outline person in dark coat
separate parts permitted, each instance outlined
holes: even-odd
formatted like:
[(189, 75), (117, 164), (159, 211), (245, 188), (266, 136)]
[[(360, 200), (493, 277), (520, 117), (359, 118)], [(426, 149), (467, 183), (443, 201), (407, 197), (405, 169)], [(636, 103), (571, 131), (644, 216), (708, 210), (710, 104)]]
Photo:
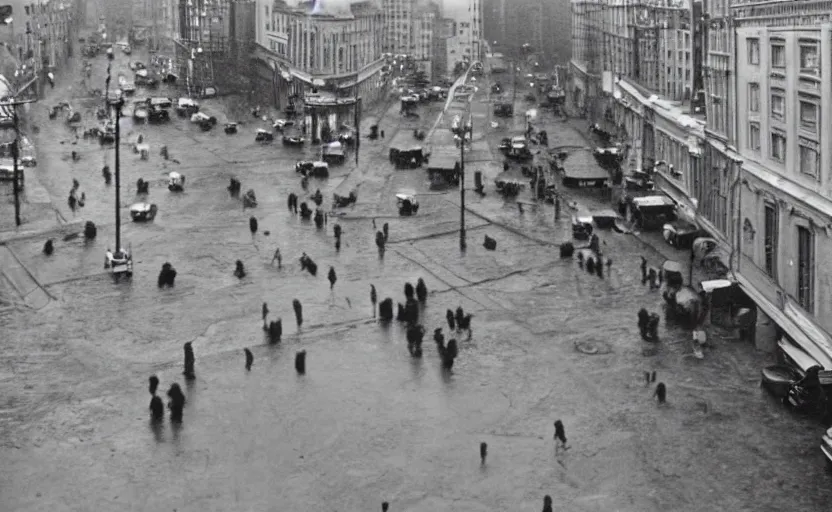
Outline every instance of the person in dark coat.
[(173, 422), (182, 422), (183, 411), (186, 400), (184, 395), (178, 383), (173, 383), (170, 388), (167, 394), (169, 398), (168, 406), (170, 410), (170, 417)]
[(337, 280), (337, 276), (334, 267), (331, 266), (328, 273), (328, 279), (329, 281), (331, 286), (330, 287), (332, 291)]
[(456, 327), (456, 323), (454, 313), (451, 309), (447, 309), (446, 312), (446, 318), (450, 331), (454, 331)]
[(190, 380), (195, 378), (194, 365), (195, 367), (195, 358), (191, 342), (184, 343), (184, 369), (183, 374), (186, 378), (186, 379)]
[(547, 495), (545, 496), (544, 497), (544, 504), (542, 512), (553, 512), (552, 504), (552, 500), (551, 496)]
[(483, 465), (486, 463), (487, 453), (488, 444), (484, 442), (481, 442), (480, 445), (480, 450), (481, 464)]
[(456, 309), (455, 316), (455, 320), (457, 327), (457, 329), (461, 329), (461, 325), (464, 321), (465, 316), (463, 308), (461, 306)]
[(561, 420), (558, 420), (554, 422), (555, 433), (554, 434), (554, 439), (556, 443), (556, 452), (561, 448), (568, 450), (567, 442), (565, 434), (565, 428)]
[(301, 302), (297, 299), (293, 299), (293, 307), (296, 318), (298, 328), (302, 327), (303, 320), (302, 307)]
[(245, 358), (246, 358), (245, 367), (247, 371), (250, 371), (253, 363), (254, 359), (252, 352), (248, 348), (244, 348)]
[(164, 405), (162, 399), (158, 396), (154, 394), (151, 399), (150, 406), (149, 406), (151, 417), (154, 421), (158, 422), (164, 418)]
[(407, 300), (412, 300), (414, 296), (414, 287), (409, 283), (405, 283), (404, 288), (404, 293)]
[(666, 403), (666, 387), (664, 383), (660, 382), (657, 385), (654, 395), (657, 399), (660, 406)]
[(423, 303), (426, 301), (427, 293), (427, 288), (423, 279), (419, 278), (417, 282), (416, 289), (416, 294), (418, 301)]
[(152, 375), (149, 379), (149, 391), (151, 395), (155, 395), (157, 391), (159, 383), (159, 379), (156, 375)]
[(262, 318), (264, 331), (265, 330), (269, 327), (268, 326), (266, 321), (269, 313), (269, 309), (267, 303), (263, 301), (262, 308)]
[(375, 287), (371, 283), (370, 288), (370, 298), (373, 309), (373, 315), (374, 319), (376, 317), (377, 293)]

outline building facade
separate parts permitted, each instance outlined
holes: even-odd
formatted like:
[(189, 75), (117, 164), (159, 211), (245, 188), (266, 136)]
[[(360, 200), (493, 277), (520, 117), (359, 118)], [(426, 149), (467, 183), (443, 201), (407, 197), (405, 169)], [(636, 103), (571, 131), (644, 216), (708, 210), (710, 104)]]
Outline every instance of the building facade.
[(3, 3), (13, 6), (13, 21), (11, 25), (3, 27), (8, 45), (19, 62), (16, 76), (7, 77), (17, 91), (34, 96), (41, 96), (44, 89), (49, 84), (48, 73), (59, 76), (68, 58), (72, 56), (77, 35), (78, 15), (77, 2), (70, 0), (54, 0), (34, 2), (24, 2), (17, 0)]
[(303, 2), (296, 6), (291, 6), (281, 1), (258, 0), (256, 9), (257, 47), (254, 56), (260, 90), (271, 89), (269, 103), (280, 109), (293, 108), (303, 112), (306, 127), (313, 140), (322, 138), (329, 131), (335, 130), (342, 124), (351, 124), (356, 111), (386, 97), (387, 84), (381, 72), (384, 64), (382, 45), (384, 35), (382, 11), (369, 2), (356, 2), (340, 8), (316, 6), (309, 2)]
[(807, 352), (824, 367), (832, 368), (832, 270), (821, 262), (832, 249), (832, 149), (829, 134), (825, 133), (832, 103), (832, 12), (824, 2), (784, 2), (760, 4), (738, 1), (730, 5), (736, 40), (737, 147), (742, 158), (737, 241), (740, 256), (736, 270), (737, 279), (754, 297), (766, 321), (775, 324), (786, 338)]
[(482, 14), (482, 0), (466, 0), (454, 2), (445, 2), (442, 9), (442, 14), (445, 18), (455, 20), (455, 33), (446, 40), (448, 69), (446, 73), (450, 75), (456, 67), (466, 67), (475, 61), (481, 61), (483, 57), (482, 50), (483, 27)]
[(413, 59), (418, 69), (424, 72), (429, 78), (438, 72), (445, 73), (436, 66), (440, 25), (441, 13), (439, 5), (428, 0), (382, 0), (383, 24), (383, 52), (395, 55), (405, 55)]
[(603, 69), (604, 49), (603, 19), (604, 15), (604, 0), (572, 0), (572, 39), (573, 43), (569, 69), (571, 82), (568, 93), (573, 106), (580, 112), (584, 112), (589, 106), (590, 99), (601, 95), (601, 74)]

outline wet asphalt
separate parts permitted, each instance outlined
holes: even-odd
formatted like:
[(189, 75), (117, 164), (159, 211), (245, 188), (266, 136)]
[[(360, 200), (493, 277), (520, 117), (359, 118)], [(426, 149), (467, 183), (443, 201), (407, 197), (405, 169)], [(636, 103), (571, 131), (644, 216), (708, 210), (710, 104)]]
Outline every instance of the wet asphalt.
[[(386, 140), (362, 140), (360, 166), (348, 162), (304, 192), (292, 166), (313, 151), (254, 143), (254, 131), (266, 123), (247, 118), (236, 136), (222, 133), (229, 100), (205, 101), (221, 124), (208, 134), (180, 118), (158, 128), (123, 123), (123, 236), (136, 261), (133, 281), (115, 284), (103, 270), (104, 250), (113, 246), (113, 189), (101, 179), (101, 166), (112, 161), (112, 151), (82, 140), (72, 147), (70, 131), (60, 122), (40, 122), (38, 175), (66, 220), (93, 220), (100, 228), (95, 241), (59, 241), (54, 256), (43, 256), (39, 237), (8, 244), (56, 300), (42, 308), (0, 315), (0, 387), (5, 402), (0, 409), (0, 501), (4, 510), (372, 510), (389, 500), (392, 510), (534, 510), (548, 493), (559, 510), (604, 511), (822, 510), (832, 496), (818, 446), (822, 425), (788, 414), (759, 388), (758, 372), (771, 359), (723, 332), (711, 332), (716, 347), (701, 361), (690, 358), (689, 333), (662, 321), (659, 347), (641, 342), (635, 323), (638, 308), (660, 312), (661, 295), (641, 285), (637, 262), (642, 254), (658, 267), (666, 257), (685, 258), (654, 240), (658, 252), (631, 235), (601, 232), (605, 253), (614, 263), (603, 279), (585, 272), (572, 259), (559, 259), (557, 245), (571, 238), (568, 206), (557, 221), (550, 205), (518, 211), (516, 202), (496, 195), (492, 180), (502, 166), (483, 157), (504, 132), (522, 129), (522, 107), (511, 124), (492, 131), (488, 95), (480, 93), (471, 106), (478, 133), (469, 170), (486, 174), (486, 197), (467, 194), (468, 251), (458, 250), (459, 191), (429, 192), (424, 169), (395, 171), (386, 159), (389, 142), (397, 131), (430, 126), (440, 105), (420, 107), (421, 119), (403, 123), (394, 104), (380, 117)], [(422, 277), (431, 292), (419, 315), (426, 330), (423, 359), (409, 357), (401, 324), (375, 321), (368, 294), (372, 283), (382, 298), (404, 303), (403, 285)], [(359, 204), (336, 211), (323, 230), (287, 212), (286, 197), (291, 191), (305, 197), (320, 188), (329, 211), (333, 191), (357, 188)], [(183, 425), (149, 423), (147, 377), (158, 374), (163, 394), (172, 382), (182, 383), (187, 399)], [(127, 213), (139, 177), (152, 182), (149, 197), (161, 212), (151, 224), (132, 224)], [(587, 144), (574, 125), (543, 115), (538, 123), (549, 132), (550, 145), (579, 146)], [(443, 371), (430, 334), (437, 327), (460, 340), (460, 354), (452, 372)], [(474, 315), (472, 335), (448, 332), (444, 311), (461, 306)], [(283, 323), (283, 341), (270, 345), (263, 334), (260, 308), (263, 301)], [(416, 217), (398, 218), (394, 194), (404, 188), (416, 189), (421, 206)], [(257, 193), (259, 206), (247, 210), (224, 189), (232, 175)], [(668, 388), (669, 404), (659, 409), (641, 375), (654, 369)], [(69, 212), (65, 198), (75, 177), (89, 200), (79, 213)], [(186, 383), (181, 374), (184, 342), (193, 342), (197, 380)], [(155, 276), (166, 261), (178, 270), (175, 288), (159, 290)], [(555, 454), (552, 422), (563, 420), (571, 449)], [(390, 238), (383, 258), (375, 248), (373, 223), (390, 225)], [(577, 209), (602, 205), (593, 191), (567, 193)], [(152, 150), (147, 162), (132, 153), (129, 141), (141, 131)], [(187, 176), (185, 193), (169, 193), (164, 176), (174, 170)], [(298, 258), (304, 251), (319, 264), (317, 278), (300, 270)], [(595, 165), (587, 151), (575, 150), (566, 165)], [(294, 353), (308, 352), (306, 375), (295, 374)], [(304, 324), (295, 325), (291, 300), (303, 303)], [(344, 229), (342, 248), (336, 252), (332, 230), (337, 221)], [(180, 163), (164, 162), (157, 153), (163, 143)], [(238, 258), (249, 272), (243, 280), (232, 276)], [(252, 371), (244, 369), (243, 347), (253, 350)], [(334, 266), (339, 279), (331, 292), (325, 273)], [(496, 252), (481, 246), (485, 234), (498, 240)], [(489, 444), (487, 463), (479, 463), (479, 442)], [(278, 246), (283, 256), (283, 269), (270, 262)], [(68, 161), (70, 146), (83, 155), (79, 162)], [(258, 218), (258, 233), (248, 231), (252, 214)]]

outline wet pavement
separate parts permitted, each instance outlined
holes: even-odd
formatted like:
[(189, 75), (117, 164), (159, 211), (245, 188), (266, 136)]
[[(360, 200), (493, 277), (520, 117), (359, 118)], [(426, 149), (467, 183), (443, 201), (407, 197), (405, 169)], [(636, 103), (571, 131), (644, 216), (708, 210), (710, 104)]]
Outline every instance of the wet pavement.
[[(659, 312), (661, 295), (641, 285), (638, 264), (641, 254), (657, 267), (666, 256), (685, 258), (668, 247), (655, 252), (631, 235), (603, 232), (604, 250), (614, 263), (603, 280), (558, 257), (557, 244), (570, 238), (567, 207), (557, 222), (551, 206), (524, 210), (493, 192), (493, 179), (487, 179), (485, 198), (468, 193), (468, 250), (458, 250), (459, 191), (429, 192), (424, 170), (395, 171), (387, 159), (388, 144), (398, 129), (429, 128), (440, 106), (420, 107), (421, 119), (403, 124), (394, 104), (380, 117), (386, 140), (362, 140), (360, 166), (347, 162), (327, 180), (311, 182), (308, 194), (320, 187), (328, 210), (333, 189), (357, 187), (359, 204), (336, 212), (323, 230), (287, 212), (286, 194), (302, 192), (292, 164), (311, 152), (252, 142), (258, 122), (245, 123), (238, 135), (226, 136), (219, 127), (207, 134), (179, 118), (160, 128), (123, 125), (126, 139), (142, 131), (153, 149), (147, 162), (123, 151), (123, 238), (137, 259), (133, 281), (116, 285), (103, 270), (103, 251), (112, 245), (113, 194), (99, 173), (113, 153), (81, 140), (81, 162), (66, 161), (69, 146), (41, 141), (39, 175), (64, 218), (95, 221), (100, 230), (96, 241), (58, 241), (54, 256), (41, 255), (42, 238), (23, 239), (6, 245), (55, 299), (42, 306), (11, 311), (1, 316), (0, 504), (4, 510), (370, 510), (389, 500), (392, 510), (473, 511), (539, 508), (543, 494), (550, 494), (559, 510), (609, 511), (822, 510), (832, 497), (818, 447), (822, 426), (787, 413), (759, 388), (759, 370), (770, 360), (747, 344), (711, 332), (716, 347), (701, 361), (690, 357), (689, 333), (662, 322), (657, 353), (637, 335), (636, 312), (641, 306)], [(403, 285), (423, 277), (431, 293), (420, 315), (427, 332), (422, 360), (409, 357), (402, 325), (375, 322), (368, 295), (371, 283), (385, 297), (404, 303)], [(158, 374), (163, 393), (172, 382), (181, 382), (182, 344), (191, 341), (195, 350), (197, 380), (184, 386), (188, 401), (182, 426), (148, 423), (147, 377)], [(460, 355), (452, 373), (442, 371), (430, 332), (445, 325), (445, 309), (461, 306), (474, 315), (471, 340), (461, 333)], [(126, 215), (139, 176), (151, 181), (149, 200), (159, 205), (160, 215), (149, 224), (131, 224)], [(470, 168), (493, 176), (502, 170), (488, 143), (500, 134), (476, 133)], [(263, 300), (283, 322), (284, 340), (273, 346), (265, 341), (259, 311)], [(568, 125), (544, 118), (552, 146), (587, 144)], [(394, 195), (399, 188), (416, 189), (421, 206), (416, 217), (397, 217)], [(257, 192), (259, 207), (247, 210), (224, 189), (232, 175)], [(669, 405), (658, 408), (641, 372), (655, 370), (668, 387)], [(88, 195), (87, 206), (74, 216), (64, 201), (74, 176)], [(174, 289), (157, 289), (155, 277), (166, 260), (179, 271)], [(571, 449), (556, 454), (551, 437), (555, 419), (563, 420)], [(381, 259), (375, 246), (373, 222), (390, 224), (389, 247)], [(40, 140), (71, 140), (62, 122), (43, 123)], [(188, 177), (184, 194), (167, 192), (164, 177), (172, 169)], [(297, 259), (305, 251), (319, 264), (317, 278), (301, 271)], [(490, 106), (481, 94), (470, 108), (486, 127)], [(294, 352), (308, 351), (307, 375), (295, 374)], [(291, 304), (295, 297), (303, 303), (304, 324), (296, 327)], [(344, 227), (344, 244), (337, 252), (332, 233), (335, 221)], [(244, 262), (249, 275), (240, 281), (231, 274), (237, 258)], [(179, 165), (158, 158), (159, 145), (167, 144)], [(584, 192), (569, 199), (590, 206), (601, 199)], [(244, 346), (255, 354), (252, 371), (244, 371)], [(480, 465), (478, 443), (489, 443), (488, 464)], [(331, 265), (339, 278), (332, 293), (325, 277)], [(282, 250), (284, 269), (269, 262), (276, 247)], [(498, 240), (496, 252), (481, 246), (485, 234)], [(251, 214), (260, 220), (256, 235), (247, 228)], [(205, 102), (220, 115), (224, 105), (218, 100)], [(594, 165), (570, 156), (569, 165)]]

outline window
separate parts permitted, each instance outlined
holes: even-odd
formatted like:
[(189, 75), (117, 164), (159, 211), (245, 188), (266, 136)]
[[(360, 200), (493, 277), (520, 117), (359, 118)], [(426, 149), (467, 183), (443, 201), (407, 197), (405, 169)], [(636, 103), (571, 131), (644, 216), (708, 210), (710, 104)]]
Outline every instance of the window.
[(771, 67), (776, 68), (786, 68), (786, 58), (785, 43), (780, 40), (771, 43)]
[(798, 303), (808, 312), (812, 313), (814, 304), (814, 235), (807, 227), (798, 226), (798, 264), (797, 295)]
[(800, 123), (802, 128), (814, 132), (817, 130), (819, 113), (819, 109), (818, 105), (812, 102), (801, 100), (800, 103)]
[(818, 178), (819, 164), (819, 154), (817, 150), (807, 145), (800, 144), (800, 172), (805, 175), (816, 179)]
[(748, 110), (751, 112), (759, 112), (760, 108), (760, 87), (758, 83), (749, 83), (749, 87)]
[(748, 64), (753, 65), (760, 65), (760, 44), (759, 39), (755, 38), (746, 38), (748, 53)]
[(771, 132), (771, 139), (770, 150), (771, 158), (780, 162), (785, 162), (786, 158), (786, 136), (779, 132)]
[(776, 204), (767, 202), (766, 201), (764, 215), (764, 261), (766, 273), (771, 277), (776, 279), (776, 269), (778, 246), (778, 214)]
[(820, 71), (820, 65), (818, 47), (818, 42), (809, 40), (800, 40), (800, 65), (801, 73), (815, 75), (819, 75)]
[(781, 121), (785, 118), (785, 92), (779, 89), (772, 89), (770, 104), (770, 113), (772, 118)]
[(749, 149), (756, 151), (760, 151), (760, 127), (759, 123), (755, 122), (751, 122), (749, 125)]

